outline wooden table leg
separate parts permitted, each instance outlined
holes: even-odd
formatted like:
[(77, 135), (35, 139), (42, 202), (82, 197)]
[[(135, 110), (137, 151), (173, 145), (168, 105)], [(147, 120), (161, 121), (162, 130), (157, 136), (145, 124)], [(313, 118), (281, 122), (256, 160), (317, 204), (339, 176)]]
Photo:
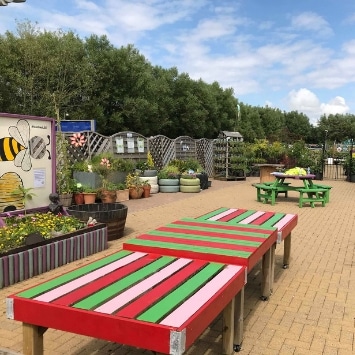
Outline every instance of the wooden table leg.
[(273, 291), (274, 278), (275, 272), (275, 257), (276, 243), (270, 248), (274, 249), (271, 251), (271, 257), (270, 274), (270, 292), (272, 295)]
[(241, 345), (243, 340), (243, 332), (244, 310), (244, 286), (236, 296), (235, 299), (234, 324), (234, 328), (235, 326), (234, 335), (234, 342), (233, 350), (238, 353), (241, 349)]
[(291, 232), (284, 240), (284, 251), (283, 264), (283, 268), (286, 269), (289, 267), (290, 256), (291, 252)]
[(47, 328), (42, 327), (26, 323), (23, 323), (23, 351), (24, 355), (43, 355), (43, 335)]
[(233, 298), (228, 304), (223, 311), (223, 321), (222, 344), (222, 354), (225, 355), (229, 355), (233, 354), (233, 337), (235, 324), (234, 324), (235, 302), (235, 298)]
[(263, 255), (262, 262), (262, 275), (261, 296), (262, 301), (266, 301), (270, 295), (271, 285), (271, 266), (272, 254), (274, 250), (271, 246), (270, 249)]
[(231, 355), (235, 352), (239, 352), (241, 350), (241, 346), (243, 338), (243, 331), (244, 309), (244, 286), (240, 291), (235, 297), (226, 307), (223, 312), (223, 345), (222, 354), (226, 354)]

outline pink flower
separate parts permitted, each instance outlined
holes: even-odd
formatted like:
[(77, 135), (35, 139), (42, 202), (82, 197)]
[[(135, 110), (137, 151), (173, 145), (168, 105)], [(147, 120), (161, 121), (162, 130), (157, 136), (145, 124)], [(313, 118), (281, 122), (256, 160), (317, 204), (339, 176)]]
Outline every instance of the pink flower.
[(79, 133), (74, 133), (72, 137), (70, 137), (71, 143), (73, 145), (76, 147), (82, 147), (86, 142), (85, 136)]
[(110, 168), (111, 165), (109, 160), (106, 158), (102, 158), (100, 164), (101, 165), (105, 166), (106, 168)]

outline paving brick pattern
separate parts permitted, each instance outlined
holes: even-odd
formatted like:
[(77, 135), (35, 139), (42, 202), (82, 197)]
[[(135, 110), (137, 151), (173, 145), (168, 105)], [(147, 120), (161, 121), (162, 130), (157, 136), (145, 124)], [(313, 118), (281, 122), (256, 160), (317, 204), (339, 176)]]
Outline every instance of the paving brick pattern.
[[(259, 301), (260, 283), (260, 265), (256, 266), (249, 274), (245, 297), (244, 339), (241, 354), (265, 355), (285, 354), (346, 355), (355, 354), (355, 204), (355, 185), (344, 181), (325, 181), (327, 185), (333, 186), (330, 195), (330, 203), (323, 207), (318, 204), (315, 208), (307, 207), (299, 208), (296, 193), (290, 193), (287, 199), (280, 195), (275, 206), (262, 204), (256, 201), (256, 190), (250, 184), (258, 182), (258, 178), (249, 178), (245, 181), (213, 181), (210, 189), (197, 193), (155, 194), (147, 199), (126, 201), (129, 208), (124, 238), (111, 242), (108, 250), (72, 263), (34, 278), (0, 290), (0, 297), (2, 304), (0, 315), (0, 355), (21, 354), (22, 348), (22, 335), (21, 322), (6, 320), (5, 300), (6, 296), (14, 293), (121, 249), (123, 242), (144, 232), (183, 217), (196, 217), (219, 207), (242, 208), (281, 212), (294, 213), (299, 215), (299, 222), (292, 234), (291, 268), (282, 270), (283, 245), (276, 248), (276, 263), (274, 292), (267, 302)], [(105, 341), (50, 329), (44, 334), (45, 355), (133, 355), (152, 354), (151, 352)], [(186, 353), (190, 355), (220, 355), (222, 322), (219, 316)]]

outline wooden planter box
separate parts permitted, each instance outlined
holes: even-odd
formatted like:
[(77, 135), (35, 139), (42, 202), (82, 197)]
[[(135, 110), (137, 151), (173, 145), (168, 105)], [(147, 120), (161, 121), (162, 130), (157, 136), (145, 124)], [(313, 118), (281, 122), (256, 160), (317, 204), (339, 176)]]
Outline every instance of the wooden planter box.
[(0, 255), (0, 289), (5, 287), (30, 278), (71, 262), (88, 256), (108, 248), (108, 236), (106, 224), (97, 224), (97, 225), (49, 239), (39, 243), (14, 249), (6, 253)]

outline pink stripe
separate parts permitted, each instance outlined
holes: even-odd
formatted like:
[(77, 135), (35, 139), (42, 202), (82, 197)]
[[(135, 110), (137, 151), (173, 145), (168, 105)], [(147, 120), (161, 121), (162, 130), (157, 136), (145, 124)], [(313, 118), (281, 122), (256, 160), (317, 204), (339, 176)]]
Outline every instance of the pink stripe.
[(103, 304), (99, 307), (95, 309), (95, 311), (108, 314), (112, 314), (117, 310), (133, 300), (140, 295), (144, 293), (167, 278), (180, 269), (191, 262), (191, 259), (184, 259), (180, 258), (160, 271), (149, 277), (143, 281), (130, 288), (126, 291), (117, 296), (109, 301)]
[(80, 287), (101, 277), (121, 267), (129, 264), (136, 260), (140, 259), (146, 255), (146, 253), (135, 252), (125, 257), (96, 270), (90, 273), (56, 288), (39, 296), (33, 299), (40, 301), (46, 302), (50, 302), (57, 298), (62, 296)]
[(224, 217), (238, 210), (236, 209), (228, 209), (228, 210), (219, 214), (208, 219), (208, 220), (212, 221), (216, 221), (223, 217)]
[[(160, 324), (168, 326), (177, 327), (181, 326), (183, 324), (194, 314), (208, 301), (224, 286), (244, 267), (236, 265), (227, 265), (225, 269), (215, 277), (197, 292), (179, 307), (176, 309), (160, 322)], [(236, 293), (240, 291), (237, 289)]]
[(266, 212), (261, 211), (257, 211), (259, 212), (256, 212), (243, 220), (238, 223), (243, 224), (248, 224), (255, 220), (256, 219), (264, 214)]
[(274, 227), (278, 228), (278, 229), (281, 233), (282, 231), (281, 229), (290, 221), (296, 216), (292, 214), (286, 214), (283, 218), (274, 225)]

